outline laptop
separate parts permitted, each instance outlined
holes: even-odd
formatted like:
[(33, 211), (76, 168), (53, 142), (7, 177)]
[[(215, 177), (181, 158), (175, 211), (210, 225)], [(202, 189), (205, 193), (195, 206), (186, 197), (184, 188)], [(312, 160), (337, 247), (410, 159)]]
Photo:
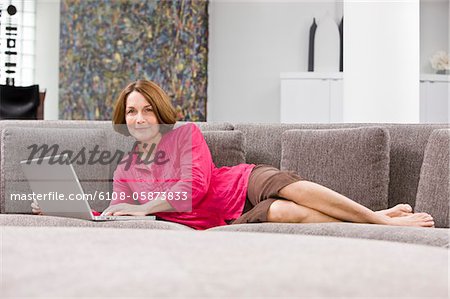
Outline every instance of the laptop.
[[(155, 220), (156, 216), (108, 216), (102, 215), (98, 216), (94, 216), (89, 204), (89, 200), (83, 191), (82, 187), (72, 164), (49, 163), (51, 158), (55, 161), (62, 160), (67, 161), (67, 154), (59, 155), (33, 159), (31, 161), (25, 160), (21, 161), (20, 163), (31, 189), (36, 196), (42, 196), (36, 201), (45, 215), (75, 218), (96, 221), (123, 220)], [(70, 197), (75, 199), (69, 200)], [(37, 163), (41, 160), (41, 163)]]

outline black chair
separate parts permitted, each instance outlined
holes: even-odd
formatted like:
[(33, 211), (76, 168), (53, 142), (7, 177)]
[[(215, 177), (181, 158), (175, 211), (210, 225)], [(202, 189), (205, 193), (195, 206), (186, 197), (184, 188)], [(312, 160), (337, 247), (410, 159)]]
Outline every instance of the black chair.
[(35, 85), (23, 87), (12, 86), (6, 85), (0, 85), (0, 119), (37, 119), (37, 114), (40, 103), (39, 85)]

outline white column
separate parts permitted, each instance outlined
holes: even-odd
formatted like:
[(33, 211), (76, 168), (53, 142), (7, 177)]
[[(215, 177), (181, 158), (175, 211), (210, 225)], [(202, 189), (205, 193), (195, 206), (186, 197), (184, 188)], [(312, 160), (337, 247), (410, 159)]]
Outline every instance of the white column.
[(59, 115), (58, 111), (59, 99), (59, 39), (60, 17), (60, 0), (38, 0), (36, 4), (36, 54), (35, 77), (35, 82), (42, 88), (46, 88), (47, 92), (44, 104), (44, 119), (58, 119)]
[(344, 7), (344, 107), (343, 114), (344, 122), (366, 122), (419, 123), (419, 112), (420, 48), (420, 25), (419, 0), (344, 0)]

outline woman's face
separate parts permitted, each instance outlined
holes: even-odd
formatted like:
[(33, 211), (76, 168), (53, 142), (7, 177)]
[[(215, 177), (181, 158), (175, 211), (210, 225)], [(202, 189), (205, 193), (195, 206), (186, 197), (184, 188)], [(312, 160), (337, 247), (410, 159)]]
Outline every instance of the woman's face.
[(156, 138), (159, 134), (159, 130), (158, 121), (152, 107), (146, 100), (143, 95), (136, 91), (132, 91), (129, 95), (126, 100), (125, 114), (125, 118), (128, 130), (133, 137), (138, 141), (144, 142), (149, 144), (153, 143)]

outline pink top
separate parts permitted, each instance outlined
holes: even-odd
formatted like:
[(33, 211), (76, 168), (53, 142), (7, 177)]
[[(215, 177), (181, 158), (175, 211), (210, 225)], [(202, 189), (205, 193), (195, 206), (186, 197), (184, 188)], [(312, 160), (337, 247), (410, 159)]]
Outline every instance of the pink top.
[[(111, 201), (111, 205), (121, 203), (128, 203), (135, 204), (134, 198), (141, 204), (145, 203), (159, 192), (166, 192), (166, 200), (171, 196), (169, 203), (175, 210), (175, 212), (161, 212), (154, 214), (161, 219), (186, 225), (196, 229), (205, 229), (226, 224), (230, 220), (237, 219), (242, 213), (244, 207), (249, 176), (255, 164), (241, 164), (236, 166), (216, 168), (212, 160), (211, 153), (199, 128), (191, 122), (165, 133), (156, 148), (155, 157), (158, 157), (158, 151), (162, 151), (160, 157), (150, 164), (140, 163), (139, 155), (135, 152), (130, 156), (126, 156), (118, 166), (114, 174), (113, 191), (117, 193), (117, 199)], [(127, 159), (131, 160), (128, 164), (123, 162)]]

